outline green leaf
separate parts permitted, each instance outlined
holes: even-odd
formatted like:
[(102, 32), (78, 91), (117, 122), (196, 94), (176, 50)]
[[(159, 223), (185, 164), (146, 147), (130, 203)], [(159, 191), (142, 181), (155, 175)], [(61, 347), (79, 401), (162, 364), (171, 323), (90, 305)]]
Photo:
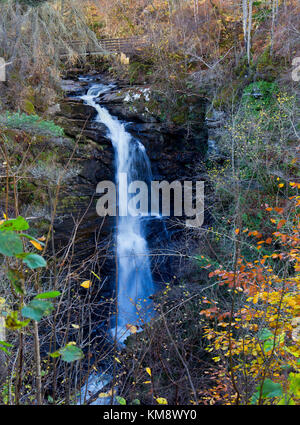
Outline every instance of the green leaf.
[(52, 291), (50, 292), (46, 292), (39, 294), (34, 297), (34, 299), (46, 299), (53, 298), (57, 297), (61, 295), (61, 292), (57, 291)]
[(4, 221), (0, 226), (0, 231), (8, 231), (6, 230), (15, 231), (20, 231), (27, 230), (29, 227), (29, 225), (27, 221), (21, 216), (20, 216), (15, 219), (12, 219)]
[(263, 341), (267, 340), (271, 338), (274, 338), (274, 336), (272, 332), (269, 329), (265, 328), (264, 328), (259, 332), (258, 337), (259, 339)]
[(293, 400), (290, 396), (287, 400), (286, 397), (283, 397), (278, 403), (278, 405), (294, 405), (296, 404), (294, 400)]
[(6, 347), (13, 347), (12, 344), (10, 344), (4, 341), (0, 341), (0, 350), (4, 352), (8, 355), (12, 354), (11, 353), (11, 352), (8, 351)]
[(24, 253), (19, 255), (18, 254), (17, 258), (22, 258), (23, 261), (29, 268), (34, 269), (41, 267), (46, 267), (47, 263), (43, 257), (37, 254), (29, 253)]
[(11, 231), (2, 231), (4, 232), (0, 232), (0, 253), (2, 254), (10, 257), (15, 256), (22, 253), (23, 251), (23, 246), (22, 241), (18, 235), (15, 232)]
[(0, 345), (1, 345), (9, 347), (13, 347), (13, 345), (9, 343), (8, 343), (5, 341), (0, 341)]
[(141, 403), (139, 399), (135, 399), (130, 403), (133, 405), (140, 405)]
[(120, 405), (126, 405), (126, 401), (123, 397), (117, 396), (116, 395), (116, 399)]
[(75, 345), (69, 343), (63, 348), (59, 350), (59, 352), (61, 355), (63, 360), (67, 362), (71, 362), (82, 359), (84, 357), (83, 353), (81, 349)]
[(24, 237), (30, 240), (32, 240), (43, 246), (45, 245), (44, 243), (33, 237), (27, 234), (21, 233), (20, 232), (19, 236)]
[(9, 355), (12, 353), (9, 351), (4, 347), (0, 345), (0, 350), (4, 352), (8, 355)]
[(250, 401), (252, 405), (254, 405), (258, 402), (259, 398), (259, 392), (257, 391), (252, 395), (251, 400), (252, 401)]
[(27, 306), (23, 307), (22, 311), (22, 315), (25, 317), (32, 319), (39, 322), (44, 315), (48, 315), (54, 308), (52, 303), (48, 301), (39, 300), (33, 299)]
[(292, 371), (289, 375), (290, 386), (290, 390), (293, 394), (295, 397), (299, 398), (300, 396), (300, 373), (292, 373)]
[(13, 330), (17, 330), (27, 326), (30, 321), (31, 320), (24, 321), (20, 321), (18, 318), (18, 313), (17, 311), (13, 311), (8, 314), (7, 315), (5, 319), (5, 326), (9, 329)]
[(25, 294), (24, 285), (24, 277), (22, 273), (15, 269), (13, 269), (9, 268), (8, 271), (7, 275), (12, 284), (14, 288), (17, 293), (23, 295)]
[(54, 403), (54, 400), (53, 399), (49, 394), (47, 398), (49, 403)]
[(263, 345), (263, 348), (264, 352), (268, 352), (272, 350), (273, 348), (274, 342), (273, 340), (269, 340), (269, 339), (265, 341)]
[[(282, 386), (280, 383), (276, 383), (272, 381), (273, 380), (267, 378), (264, 382), (262, 392), (262, 398), (266, 398), (281, 397), (283, 396)], [(260, 386), (256, 386), (256, 391), (253, 395), (251, 399), (251, 404), (255, 404), (258, 402), (260, 393)]]
[[(272, 381), (273, 380), (267, 378), (264, 382), (263, 386), (262, 395), (265, 398), (269, 398), (282, 396), (283, 394), (282, 390), (282, 386), (280, 383), (276, 383)], [(259, 388), (256, 389), (259, 391)]]

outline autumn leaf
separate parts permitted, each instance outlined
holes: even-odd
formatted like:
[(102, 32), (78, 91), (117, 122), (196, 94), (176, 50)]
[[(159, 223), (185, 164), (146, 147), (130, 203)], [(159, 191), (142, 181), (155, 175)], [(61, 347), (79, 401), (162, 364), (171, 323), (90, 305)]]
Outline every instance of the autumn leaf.
[(152, 373), (150, 368), (148, 367), (147, 366), (146, 371), (151, 377), (152, 375)]
[(85, 281), (79, 286), (81, 286), (86, 289), (90, 288), (90, 287), (92, 284), (93, 283), (89, 280)]
[(43, 250), (42, 246), (37, 242), (34, 240), (30, 240), (29, 242), (37, 249), (41, 251)]
[(283, 208), (275, 207), (274, 209), (277, 213), (281, 214), (285, 211), (284, 210)]
[(159, 404), (163, 404), (167, 405), (168, 403), (167, 399), (160, 397), (158, 398), (156, 398), (157, 403)]
[(133, 325), (129, 324), (126, 324), (126, 329), (128, 330), (133, 334), (135, 334), (137, 331), (137, 327)]
[(279, 221), (277, 225), (277, 229), (280, 229), (286, 222), (287, 221), (283, 219)]

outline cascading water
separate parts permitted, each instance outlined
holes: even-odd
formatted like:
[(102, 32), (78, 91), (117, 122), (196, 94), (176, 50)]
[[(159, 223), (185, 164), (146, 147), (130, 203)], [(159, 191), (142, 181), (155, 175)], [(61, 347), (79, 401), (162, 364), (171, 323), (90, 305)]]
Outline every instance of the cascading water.
[(116, 287), (118, 308), (115, 326), (112, 330), (113, 336), (117, 337), (118, 342), (122, 342), (127, 336), (131, 325), (141, 325), (149, 320), (152, 314), (150, 297), (154, 291), (154, 286), (151, 274), (147, 243), (144, 230), (144, 221), (149, 212), (147, 211), (135, 216), (125, 213), (128, 209), (128, 198), (127, 187), (132, 181), (139, 180), (146, 182), (151, 181), (151, 167), (144, 146), (126, 131), (124, 124), (110, 114), (108, 110), (96, 103), (96, 97), (112, 89), (113, 85), (93, 84), (85, 95), (80, 98), (87, 104), (95, 108), (97, 115), (95, 120), (105, 125), (108, 130), (108, 135), (114, 148), (116, 161), (116, 170), (115, 174), (118, 198), (118, 206), (116, 239), (117, 247), (117, 276)]

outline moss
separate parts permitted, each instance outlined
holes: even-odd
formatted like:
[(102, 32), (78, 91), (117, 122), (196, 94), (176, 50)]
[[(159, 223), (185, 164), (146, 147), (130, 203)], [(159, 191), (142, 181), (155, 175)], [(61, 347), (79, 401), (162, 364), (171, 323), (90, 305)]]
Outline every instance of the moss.
[(30, 115), (35, 114), (35, 108), (32, 102), (28, 99), (24, 100), (22, 108), (22, 109), (26, 114)]
[(244, 90), (242, 98), (242, 103), (250, 108), (252, 112), (256, 112), (262, 110), (262, 109), (266, 110), (270, 110), (274, 105), (276, 100), (275, 96), (278, 92), (278, 84), (266, 81), (258, 81), (248, 85)]
[(75, 209), (84, 202), (87, 202), (90, 198), (86, 196), (75, 196), (71, 195), (69, 196), (60, 197), (58, 205), (58, 212), (61, 213)]

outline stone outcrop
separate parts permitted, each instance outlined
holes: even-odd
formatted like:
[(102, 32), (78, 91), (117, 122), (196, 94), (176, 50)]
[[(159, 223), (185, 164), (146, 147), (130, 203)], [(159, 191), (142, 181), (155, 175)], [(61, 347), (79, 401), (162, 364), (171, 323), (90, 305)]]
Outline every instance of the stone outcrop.
[[(68, 243), (74, 228), (74, 219), (82, 217), (76, 237), (76, 254), (79, 259), (85, 258), (97, 249), (106, 249), (106, 255), (113, 247), (113, 240), (115, 220), (108, 217), (104, 218), (97, 216), (96, 209), (97, 196), (96, 189), (98, 181), (114, 179), (114, 153), (104, 125), (94, 121), (95, 113), (94, 109), (84, 104), (78, 97), (86, 91), (89, 84), (96, 81), (107, 83), (113, 82), (106, 76), (93, 75), (82, 80), (64, 82), (63, 87), (66, 95), (60, 103), (60, 107), (55, 120), (64, 130), (67, 135), (77, 141), (78, 147), (76, 154), (80, 159), (80, 171), (63, 196), (63, 200), (59, 202), (59, 214), (55, 224), (55, 238), (59, 247)], [(127, 130), (144, 144), (150, 161), (154, 180), (189, 180), (198, 179), (204, 172), (200, 165), (207, 148), (207, 127), (205, 121), (205, 106), (202, 101), (196, 101), (193, 107), (197, 108), (199, 120), (189, 134), (181, 127), (167, 124), (148, 111), (147, 104), (150, 94), (148, 87), (129, 87), (124, 83), (115, 83), (114, 87), (108, 92), (99, 97), (99, 103), (109, 110), (111, 114), (124, 121)], [(165, 224), (158, 220), (149, 226), (148, 237), (150, 248), (154, 248), (161, 244), (161, 239), (167, 230)], [(114, 267), (110, 259), (102, 263), (102, 273), (111, 274)], [(165, 269), (172, 267), (165, 265)]]

